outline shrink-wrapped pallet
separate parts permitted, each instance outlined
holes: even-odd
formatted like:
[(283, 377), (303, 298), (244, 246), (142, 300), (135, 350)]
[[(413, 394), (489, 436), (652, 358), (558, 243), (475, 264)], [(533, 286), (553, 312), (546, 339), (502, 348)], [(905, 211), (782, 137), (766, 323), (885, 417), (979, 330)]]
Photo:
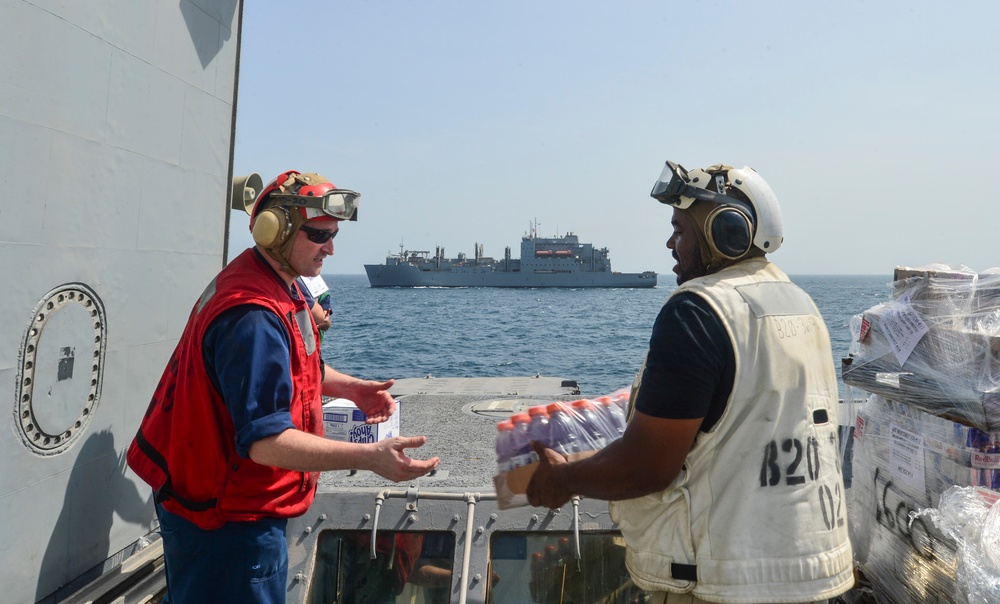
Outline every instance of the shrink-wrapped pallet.
[(964, 604), (991, 604), (1000, 601), (1000, 506), (998, 502), (1000, 496), (997, 492), (977, 487), (963, 487), (953, 486), (943, 493), (937, 507), (924, 509), (913, 515), (911, 522), (929, 524), (957, 544), (956, 561), (956, 598)]
[(957, 547), (955, 542), (931, 523), (922, 521), (910, 522), (910, 515), (920, 510), (937, 506), (942, 493), (953, 485), (975, 485), (993, 479), (993, 470), (974, 467), (974, 457), (985, 449), (981, 433), (976, 429), (923, 412), (918, 409), (874, 395), (859, 409), (855, 426), (852, 467), (853, 479), (848, 498), (851, 540), (860, 570), (870, 583), (880, 601), (894, 604), (963, 603), (956, 593)]
[(852, 319), (852, 350), (841, 366), (844, 383), (986, 431), (1000, 431), (1000, 270), (994, 269), (978, 274), (965, 267), (930, 266), (918, 269), (896, 268), (891, 299), (867, 310)]

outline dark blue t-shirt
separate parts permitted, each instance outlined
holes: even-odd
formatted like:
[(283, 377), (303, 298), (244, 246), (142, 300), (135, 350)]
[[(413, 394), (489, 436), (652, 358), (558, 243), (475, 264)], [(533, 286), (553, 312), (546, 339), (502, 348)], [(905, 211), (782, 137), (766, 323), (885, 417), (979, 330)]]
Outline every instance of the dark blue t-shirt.
[(670, 299), (659, 312), (654, 325), (641, 386), (636, 399), (636, 409), (650, 416), (673, 419), (690, 419), (705, 418), (700, 430), (708, 432), (722, 415), (733, 386), (735, 374), (735, 356), (730, 338), (717, 314), (703, 298), (693, 293), (685, 292)]

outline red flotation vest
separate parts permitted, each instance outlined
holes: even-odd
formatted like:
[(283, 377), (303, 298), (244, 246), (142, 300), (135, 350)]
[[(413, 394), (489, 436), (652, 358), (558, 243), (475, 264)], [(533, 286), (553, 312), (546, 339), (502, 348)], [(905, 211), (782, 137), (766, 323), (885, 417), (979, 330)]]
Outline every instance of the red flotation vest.
[(318, 333), (304, 301), (292, 299), (286, 286), (251, 248), (228, 264), (208, 287), (192, 310), (184, 331), (161, 378), (138, 431), (127, 453), (128, 465), (155, 490), (157, 501), (170, 511), (205, 529), (217, 528), (230, 521), (253, 521), (265, 517), (291, 517), (303, 514), (312, 503), (319, 473), (298, 472), (261, 465), (238, 455), (235, 446), (235, 430), (226, 405), (209, 378), (203, 361), (202, 344), (206, 329), (219, 314), (232, 307), (249, 304), (268, 308), (280, 318), (290, 338), (290, 367), (293, 389), (290, 411), (292, 422), (298, 430), (323, 435), (321, 391), (322, 368), (318, 345)]

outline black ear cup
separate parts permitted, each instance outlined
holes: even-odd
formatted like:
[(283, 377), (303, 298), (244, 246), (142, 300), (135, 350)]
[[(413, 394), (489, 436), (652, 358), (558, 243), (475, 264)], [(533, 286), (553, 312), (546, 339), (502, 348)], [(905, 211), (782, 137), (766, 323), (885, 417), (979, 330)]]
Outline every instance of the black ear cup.
[(252, 237), (256, 243), (267, 249), (279, 247), (286, 242), (290, 234), (292, 225), (287, 209), (280, 207), (273, 207), (262, 211), (255, 220), (252, 232)]
[(740, 258), (750, 250), (752, 244), (753, 230), (751, 219), (745, 213), (736, 208), (724, 206), (713, 211), (706, 220), (706, 235), (710, 247), (721, 256), (730, 260)]

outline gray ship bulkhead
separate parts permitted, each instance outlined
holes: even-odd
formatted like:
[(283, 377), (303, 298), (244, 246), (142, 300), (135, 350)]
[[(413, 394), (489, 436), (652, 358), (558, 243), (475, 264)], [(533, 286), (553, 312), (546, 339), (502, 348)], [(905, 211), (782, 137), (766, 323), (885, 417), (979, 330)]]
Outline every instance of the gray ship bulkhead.
[(55, 602), (102, 574), (119, 572), (123, 563), (147, 568), (133, 553), (142, 549), (156, 527), (150, 489), (123, 464), (124, 455), (196, 298), (225, 264), (241, 15), (241, 1), (39, 2), (32, 0), (3, 0), (0, 28), (5, 60), (0, 61), (0, 181), (9, 184), (0, 203), (4, 323), (0, 353), (0, 376), (7, 402), (0, 437), (0, 507), (0, 583), (3, 603)]

